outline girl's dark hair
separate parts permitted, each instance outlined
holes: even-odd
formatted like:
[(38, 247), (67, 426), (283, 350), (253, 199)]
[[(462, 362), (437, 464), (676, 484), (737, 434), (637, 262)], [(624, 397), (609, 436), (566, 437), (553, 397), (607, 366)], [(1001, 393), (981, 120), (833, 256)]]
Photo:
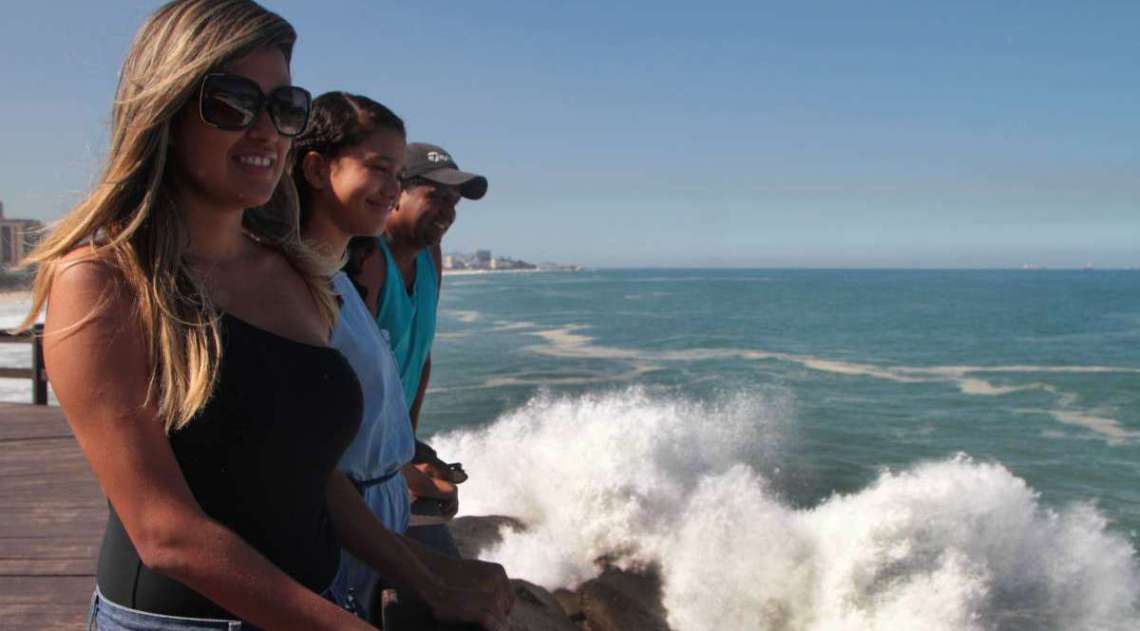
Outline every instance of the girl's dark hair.
[(303, 161), (308, 152), (315, 152), (327, 158), (336, 158), (343, 149), (359, 143), (376, 131), (382, 129), (394, 131), (406, 136), (404, 121), (387, 107), (364, 96), (337, 91), (322, 94), (313, 101), (308, 125), (305, 131), (294, 140), (293, 147), (294, 160), (293, 177), (299, 197), (300, 207), (299, 225), (303, 227), (307, 221), (312, 195), (312, 190), (303, 172)]

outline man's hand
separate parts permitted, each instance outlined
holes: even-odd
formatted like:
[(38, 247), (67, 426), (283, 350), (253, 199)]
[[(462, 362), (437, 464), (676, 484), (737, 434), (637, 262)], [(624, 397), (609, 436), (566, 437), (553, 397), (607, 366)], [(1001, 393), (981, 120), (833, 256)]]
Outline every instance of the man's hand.
[(457, 514), (459, 506), (458, 488), (450, 482), (432, 477), (422, 469), (423, 465), (407, 465), (404, 469), (404, 473), (413, 501), (423, 499), (438, 501), (440, 506), (440, 516), (449, 520)]
[(448, 464), (438, 457), (436, 451), (425, 443), (416, 441), (416, 450), (412, 463), (429, 476), (456, 484), (464, 482), (468, 476), (459, 463)]

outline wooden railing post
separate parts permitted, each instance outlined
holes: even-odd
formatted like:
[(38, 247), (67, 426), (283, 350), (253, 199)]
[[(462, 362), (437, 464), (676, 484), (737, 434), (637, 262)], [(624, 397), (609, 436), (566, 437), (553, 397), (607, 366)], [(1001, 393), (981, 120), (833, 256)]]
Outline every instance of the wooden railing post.
[(43, 325), (38, 323), (31, 330), (20, 333), (10, 333), (6, 330), (0, 328), (0, 344), (30, 344), (32, 352), (32, 368), (17, 368), (0, 366), (0, 378), (31, 379), (33, 388), (33, 403), (37, 405), (48, 405), (48, 381), (45, 367), (42, 341)]
[(33, 331), (33, 355), (32, 359), (33, 381), (33, 402), (37, 405), (48, 405), (48, 381), (44, 361), (42, 338), (43, 324), (35, 324)]

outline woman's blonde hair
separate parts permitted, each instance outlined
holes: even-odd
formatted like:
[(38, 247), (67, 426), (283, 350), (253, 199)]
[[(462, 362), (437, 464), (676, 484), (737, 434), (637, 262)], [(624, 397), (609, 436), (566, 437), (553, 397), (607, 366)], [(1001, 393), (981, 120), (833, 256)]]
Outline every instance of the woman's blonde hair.
[[(69, 212), (23, 263), (39, 266), (34, 284), (32, 309), (22, 326), (29, 327), (45, 305), (54, 275), (66, 256), (80, 247), (88, 248), (93, 258), (110, 263), (135, 302), (136, 315), (146, 339), (151, 371), (146, 400), (157, 408), (168, 433), (185, 426), (211, 397), (219, 369), (221, 345), (218, 315), (202, 285), (183, 257), (189, 240), (183, 218), (173, 202), (169, 158), (172, 120), (194, 98), (205, 75), (260, 48), (277, 47), (290, 59), (297, 33), (287, 21), (250, 0), (175, 0), (159, 8), (138, 31), (122, 68), (112, 115), (110, 151), (100, 178), (89, 195)], [(303, 247), (295, 232), (264, 231), (261, 223), (248, 216), (243, 223), (253, 237), (281, 251), (306, 281), (330, 328), (335, 316), (335, 304), (322, 261)], [(295, 207), (280, 209), (287, 216), (294, 215), (297, 196), (287, 165), (272, 202)]]

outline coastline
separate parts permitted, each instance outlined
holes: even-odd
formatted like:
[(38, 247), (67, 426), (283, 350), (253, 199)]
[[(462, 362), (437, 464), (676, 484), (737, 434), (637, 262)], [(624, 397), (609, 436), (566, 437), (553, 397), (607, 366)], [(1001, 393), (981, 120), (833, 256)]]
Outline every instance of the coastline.
[(445, 269), (441, 272), (443, 276), (464, 276), (475, 275), (498, 274), (516, 274), (539, 273), (572, 273), (582, 270), (560, 269), (539, 269), (507, 269), (501, 270), (479, 269)]
[(31, 289), (13, 289), (11, 290), (4, 290), (0, 291), (0, 304), (10, 304), (22, 302), (30, 302), (32, 295)]

